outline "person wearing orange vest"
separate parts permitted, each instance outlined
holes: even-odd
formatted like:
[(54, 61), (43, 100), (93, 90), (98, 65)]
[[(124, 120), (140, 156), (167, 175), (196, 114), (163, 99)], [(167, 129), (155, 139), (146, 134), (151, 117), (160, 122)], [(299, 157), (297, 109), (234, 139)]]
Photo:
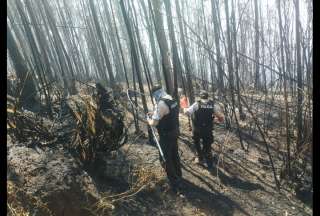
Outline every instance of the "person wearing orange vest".
[(183, 108), (187, 108), (188, 106), (188, 100), (186, 96), (184, 95), (182, 95), (180, 101), (180, 106), (183, 110)]

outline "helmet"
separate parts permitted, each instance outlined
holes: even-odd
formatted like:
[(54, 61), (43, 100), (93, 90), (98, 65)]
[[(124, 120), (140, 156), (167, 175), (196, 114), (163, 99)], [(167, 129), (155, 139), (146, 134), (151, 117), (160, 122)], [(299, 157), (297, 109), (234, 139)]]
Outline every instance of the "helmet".
[(208, 93), (206, 91), (202, 90), (200, 93), (200, 98), (203, 99), (207, 99), (208, 97)]
[(104, 87), (103, 87), (101, 83), (97, 82), (96, 84), (96, 88), (98, 92), (101, 92), (106, 91)]

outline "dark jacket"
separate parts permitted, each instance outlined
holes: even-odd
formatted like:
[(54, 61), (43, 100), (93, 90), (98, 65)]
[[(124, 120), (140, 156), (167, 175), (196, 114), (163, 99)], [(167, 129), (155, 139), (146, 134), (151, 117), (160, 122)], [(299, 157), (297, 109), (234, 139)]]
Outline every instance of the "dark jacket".
[(173, 131), (178, 131), (179, 129), (179, 111), (178, 104), (174, 99), (170, 100), (170, 99), (161, 98), (160, 100), (164, 101), (165, 103), (169, 108), (169, 114), (166, 115), (161, 118), (163, 119), (160, 119), (159, 123), (157, 126), (158, 132), (160, 135), (163, 134)]
[(199, 109), (196, 111), (194, 113), (192, 117), (193, 121), (193, 126), (198, 129), (212, 129), (213, 127), (213, 116), (212, 116), (214, 112), (214, 104), (212, 100), (207, 100), (209, 101), (205, 102), (198, 101)]

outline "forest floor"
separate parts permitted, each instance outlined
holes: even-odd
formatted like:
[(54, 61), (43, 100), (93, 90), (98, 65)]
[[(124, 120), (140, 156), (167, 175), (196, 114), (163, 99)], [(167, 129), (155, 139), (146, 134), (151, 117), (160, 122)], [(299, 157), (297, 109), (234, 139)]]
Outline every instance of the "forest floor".
[[(111, 215), (227, 215), (253, 215), (257, 216), (262, 215), (312, 215), (312, 207), (302, 202), (296, 198), (292, 192), (282, 184), (281, 193), (276, 190), (273, 174), (263, 142), (258, 140), (246, 138), (244, 142), (250, 145), (248, 154), (241, 149), (239, 140), (236, 130), (231, 131), (226, 129), (221, 125), (216, 125), (214, 131), (214, 144), (212, 144), (213, 151), (219, 161), (216, 165), (213, 172), (209, 172), (204, 165), (200, 165), (194, 162), (195, 156), (195, 150), (192, 140), (192, 133), (189, 129), (188, 120), (185, 115), (180, 114), (180, 135), (178, 143), (183, 175), (182, 188), (181, 195), (177, 195), (168, 190), (168, 185), (165, 174), (158, 164), (158, 167), (154, 166), (153, 172), (160, 172), (161, 177), (151, 189), (142, 190), (134, 196), (119, 202)], [(158, 156), (156, 147), (146, 149), (141, 147), (143, 145), (148, 145), (146, 137), (142, 137), (126, 144), (123, 148), (136, 148), (143, 160), (149, 161), (151, 156), (156, 161)], [(128, 186), (125, 182), (123, 185), (118, 181), (111, 185), (109, 180), (104, 190), (115, 193), (122, 192), (128, 190)], [(281, 160), (275, 157), (274, 162), (276, 169), (280, 168)], [(276, 149), (271, 148), (272, 155)]]
[[(104, 155), (104, 163), (90, 171), (82, 169), (78, 172), (89, 176), (97, 190), (94, 194), (100, 199), (97, 206), (92, 209), (95, 215), (167, 215), (199, 216), (214, 215), (229, 216), (251, 215), (255, 216), (280, 215), (288, 216), (293, 215), (305, 216), (313, 214), (311, 197), (310, 193), (302, 199), (298, 199), (293, 189), (281, 180), (281, 191), (277, 190), (269, 157), (266, 150), (266, 146), (253, 122), (248, 110), (243, 109), (247, 116), (245, 121), (239, 121), (244, 146), (248, 151), (242, 150), (239, 138), (239, 133), (233, 123), (231, 129), (227, 130), (223, 124), (215, 124), (213, 133), (214, 139), (212, 150), (217, 162), (213, 171), (209, 172), (206, 167), (195, 162), (196, 151), (192, 139), (192, 132), (186, 115), (180, 114), (179, 118), (180, 126), (180, 135), (178, 141), (179, 151), (182, 167), (182, 186), (181, 194), (177, 195), (170, 191), (166, 175), (159, 162), (159, 154), (157, 148), (148, 144), (147, 129), (145, 123), (139, 122), (141, 132), (136, 133), (132, 115), (128, 110), (125, 124), (128, 128), (128, 142), (110, 155)], [(268, 131), (268, 144), (278, 179), (280, 179), (280, 170), (283, 166), (283, 156), (286, 151), (284, 130), (280, 133), (281, 117), (273, 104), (269, 103), (262, 103), (252, 99), (249, 107), (256, 108), (251, 110), (258, 117), (260, 122)], [(125, 173), (116, 174), (124, 164), (127, 169)], [(69, 130), (61, 126), (65, 137)], [(150, 97), (148, 107), (152, 107)], [(69, 155), (64, 149), (64, 154)], [(69, 176), (67, 171), (64, 176)], [(51, 147), (46, 150), (51, 151)], [(60, 181), (64, 184), (64, 179)], [(15, 152), (12, 156), (16, 156)]]

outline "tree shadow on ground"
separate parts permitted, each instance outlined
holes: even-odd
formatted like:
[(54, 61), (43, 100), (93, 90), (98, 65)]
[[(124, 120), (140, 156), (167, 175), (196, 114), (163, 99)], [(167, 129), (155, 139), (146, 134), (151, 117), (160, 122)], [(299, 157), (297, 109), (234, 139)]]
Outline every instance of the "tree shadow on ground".
[[(184, 194), (192, 204), (192, 200), (199, 200), (198, 196), (202, 197), (203, 195), (204, 201), (200, 199), (202, 203), (209, 206), (206, 208), (201, 205), (199, 208), (203, 209), (207, 209), (207, 215), (231, 215), (235, 209), (242, 212), (245, 216), (249, 214), (243, 210), (238, 203), (235, 202), (228, 197), (225, 196), (220, 193), (213, 184), (219, 185), (218, 183), (207, 177), (202, 174), (189, 165), (184, 163), (182, 165), (183, 169), (193, 176), (203, 184), (207, 186), (213, 193), (210, 192), (200, 187), (195, 186), (190, 182), (184, 179), (182, 180), (187, 187), (185, 187), (184, 192), (187, 194)], [(192, 194), (192, 190), (193, 191), (202, 193), (196, 194)], [(228, 205), (230, 208), (223, 206)], [(194, 206), (198, 203), (193, 203)], [(195, 189), (195, 187), (198, 188), (200, 189)], [(191, 190), (191, 195), (189, 194)], [(217, 208), (220, 210), (216, 210)], [(219, 208), (223, 207), (222, 209)], [(208, 199), (208, 201), (205, 200)]]
[(183, 143), (187, 145), (185, 146), (188, 146), (190, 150), (194, 153), (196, 153), (196, 149), (194, 144), (193, 143), (192, 138), (189, 137), (185, 135), (180, 135), (179, 138), (182, 142)]
[[(265, 189), (259, 184), (246, 181), (243, 180), (234, 176), (230, 177), (224, 173), (225, 171), (220, 168), (216, 169), (218, 168), (215, 165), (213, 169), (210, 173), (212, 176), (219, 177), (219, 178), (224, 185), (244, 190), (250, 191), (257, 190), (261, 190), (265, 191)], [(201, 182), (207, 185), (211, 190), (215, 190), (212, 185), (208, 182), (209, 178), (208, 180), (198, 172), (190, 166), (186, 164), (182, 164), (183, 168), (194, 176), (198, 178)], [(217, 176), (217, 172), (218, 172), (218, 176)], [(205, 168), (204, 165), (203, 168)]]
[(276, 190), (276, 186), (273, 185), (265, 179), (264, 179), (251, 170), (249, 168), (233, 159), (232, 157), (226, 154), (224, 156), (229, 159), (233, 164), (234, 162), (234, 165), (238, 167), (245, 172), (247, 172), (253, 176), (255, 176), (263, 185), (268, 187), (274, 190)]
[(178, 215), (175, 207), (176, 197), (172, 197), (172, 194), (166, 194), (162, 192), (158, 191), (142, 191), (131, 199), (127, 199), (117, 203), (117, 208), (113, 215), (117, 215), (121, 216), (126, 215), (134, 216), (147, 215)]
[[(265, 143), (263, 140), (259, 140), (259, 138), (254, 136), (250, 134), (248, 130), (244, 129), (241, 129), (240, 131), (242, 139), (246, 141), (249, 145), (249, 148), (253, 147), (253, 146), (257, 148), (259, 151), (264, 153), (267, 154), (267, 150), (265, 148)], [(282, 156), (278, 154), (279, 150), (277, 150), (275, 146), (269, 143), (268, 142), (268, 146), (271, 152), (272, 152), (272, 156), (273, 158), (277, 158), (278, 160), (282, 160)], [(258, 130), (259, 137), (260, 136), (261, 136), (259, 132)]]
[(218, 192), (219, 191), (212, 192), (200, 187), (185, 179), (181, 179), (181, 187), (180, 191), (183, 197), (172, 192), (170, 190), (165, 192), (147, 191), (143, 191), (136, 196), (133, 201), (123, 202), (114, 215), (170, 215), (174, 216), (183, 215), (195, 215), (197, 209), (209, 216), (210, 215), (219, 216), (234, 215), (235, 211), (240, 212), (244, 215), (249, 215), (246, 211), (242, 209), (240, 205), (228, 197)]
[(217, 191), (214, 191), (214, 193), (208, 191), (202, 188), (195, 185), (186, 179), (182, 179), (181, 182), (182, 188), (181, 192), (185, 197), (186, 200), (194, 206), (199, 209), (207, 215), (233, 215), (236, 209), (241, 212), (245, 215), (250, 215), (242, 209), (239, 204), (232, 200), (228, 197), (223, 195)]
[(183, 197), (180, 196), (170, 191), (163, 191), (163, 186), (159, 190), (151, 191), (145, 190), (140, 192), (132, 199), (118, 203), (116, 210), (113, 215), (176, 215), (174, 216), (183, 215), (194, 215), (197, 208), (206, 215), (213, 215), (217, 216), (234, 215), (236, 211), (242, 214), (240, 215), (249, 215), (238, 203), (226, 196), (216, 191), (211, 192), (194, 184), (186, 179), (181, 179), (181, 187), (180, 191)]
[(241, 179), (235, 176), (231, 176), (226, 175), (222, 169), (215, 167), (214, 166), (214, 170), (210, 173), (216, 177), (218, 172), (218, 176), (221, 181), (225, 186), (229, 186), (235, 188), (237, 188), (243, 190), (251, 191), (258, 190), (263, 190), (264, 192), (264, 189), (260, 184), (254, 183), (247, 181)]
[[(219, 171), (219, 178), (224, 185), (243, 190), (249, 191), (260, 190), (264, 190), (264, 188), (259, 184), (254, 183), (247, 181), (245, 181), (235, 176), (230, 177), (225, 174), (220, 170)], [(214, 175), (218, 174), (217, 173), (215, 170), (214, 172), (210, 172)]]

